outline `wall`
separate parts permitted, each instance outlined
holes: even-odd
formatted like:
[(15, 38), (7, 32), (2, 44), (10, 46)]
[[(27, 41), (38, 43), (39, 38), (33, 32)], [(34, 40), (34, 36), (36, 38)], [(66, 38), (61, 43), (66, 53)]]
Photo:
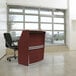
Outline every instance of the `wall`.
[(6, 1), (4, 0), (0, 0), (0, 58), (5, 55), (6, 51), (5, 53), (5, 43), (4, 39), (3, 34), (7, 29), (6, 28)]
[(69, 0), (69, 14), (68, 12), (69, 16), (69, 28), (70, 32), (69, 30), (70, 36), (69, 37), (71, 38), (69, 38), (70, 42), (69, 46), (70, 50), (76, 50), (76, 8), (75, 10), (76, 4), (76, 0)]
[(67, 7), (68, 9), (66, 11), (66, 44), (70, 50), (70, 25), (69, 20), (70, 22), (69, 17), (69, 0), (67, 0)]
[(31, 6), (43, 7), (50, 8), (56, 8), (67, 9), (67, 0), (7, 0), (7, 4), (18, 5)]

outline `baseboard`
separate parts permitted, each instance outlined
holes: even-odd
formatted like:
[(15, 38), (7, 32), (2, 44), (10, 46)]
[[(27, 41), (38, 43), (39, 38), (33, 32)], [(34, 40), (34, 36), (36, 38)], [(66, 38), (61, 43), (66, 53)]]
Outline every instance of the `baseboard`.
[(6, 55), (5, 53), (0, 59), (1, 61)]

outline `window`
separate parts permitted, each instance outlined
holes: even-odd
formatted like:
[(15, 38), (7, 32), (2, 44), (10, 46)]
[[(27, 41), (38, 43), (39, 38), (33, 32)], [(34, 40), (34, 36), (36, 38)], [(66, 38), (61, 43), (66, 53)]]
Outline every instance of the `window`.
[(45, 41), (46, 43), (44, 44), (48, 45), (52, 44), (52, 31), (46, 31), (46, 35), (44, 36), (46, 36)]
[(13, 23), (11, 24), (11, 28), (12, 30), (17, 29), (15, 30), (19, 29), (22, 29), (23, 31), (23, 23)]
[(23, 21), (23, 15), (9, 15), (9, 21)]
[(12, 5), (8, 5), (8, 21), (7, 19), (8, 23), (7, 21), (8, 25), (8, 32), (9, 32), (14, 36), (20, 36), (22, 32), (22, 30), (42, 30), (46, 32), (45, 44), (48, 45), (57, 44), (58, 46), (58, 44), (62, 45), (60, 44), (65, 44), (65, 37), (66, 39), (65, 34), (65, 10), (55, 9), (38, 8), (30, 7), (18, 6)]
[(41, 24), (41, 30), (52, 30), (52, 24)]
[(56, 11), (55, 10), (54, 15), (59, 15), (63, 16), (64, 14), (64, 12), (60, 11)]
[(54, 18), (54, 23), (64, 23), (64, 18)]
[(49, 10), (41, 10), (40, 13), (40, 15), (52, 15), (52, 12)]
[(22, 31), (10, 31), (10, 32), (12, 35), (12, 37), (16, 37), (14, 36), (18, 37), (21, 36)]
[(63, 44), (64, 42), (64, 32), (62, 31), (54, 31), (54, 43), (57, 44), (55, 43)]
[(25, 9), (25, 13), (28, 14), (38, 14), (38, 10), (32, 9)]
[(26, 15), (25, 16), (25, 22), (38, 22), (38, 16)]
[(34, 30), (38, 30), (38, 23), (25, 23), (25, 29)]
[(64, 32), (64, 24), (54, 24), (54, 30), (63, 30)]
[(41, 22), (52, 22), (52, 18), (48, 17), (41, 17), (40, 21), (41, 19)]
[(16, 12), (19, 13), (17, 12), (21, 13), (24, 11), (21, 9), (15, 8), (11, 8), (10, 7), (9, 12)]
[(65, 25), (64, 17), (64, 13), (65, 15), (64, 11), (60, 10), (56, 10), (52, 13), (54, 14), (53, 21), (53, 43), (56, 44), (64, 44), (65, 42), (65, 26), (64, 23)]

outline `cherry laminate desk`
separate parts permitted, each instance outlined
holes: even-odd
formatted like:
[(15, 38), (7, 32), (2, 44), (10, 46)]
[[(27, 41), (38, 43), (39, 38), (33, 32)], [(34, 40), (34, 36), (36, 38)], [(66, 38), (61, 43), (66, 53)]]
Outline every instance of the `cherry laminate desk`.
[(44, 56), (44, 50), (45, 36), (45, 32), (41, 31), (37, 31), (27, 30), (23, 30), (23, 31), (19, 40), (18, 47), (18, 63), (23, 65), (27, 65), (27, 66), (32, 63), (42, 60), (43, 60)]

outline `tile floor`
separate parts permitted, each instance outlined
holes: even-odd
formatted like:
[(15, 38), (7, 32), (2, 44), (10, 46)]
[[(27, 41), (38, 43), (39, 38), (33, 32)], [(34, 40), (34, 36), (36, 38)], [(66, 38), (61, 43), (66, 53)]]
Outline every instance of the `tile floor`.
[(26, 66), (18, 64), (18, 61), (17, 63), (18, 60), (14, 60), (14, 59), (10, 62), (7, 61), (6, 58), (2, 59), (0, 62), (0, 76), (76, 76), (76, 51), (64, 51), (62, 52), (46, 52), (45, 55), (44, 60), (31, 64), (28, 66)]

